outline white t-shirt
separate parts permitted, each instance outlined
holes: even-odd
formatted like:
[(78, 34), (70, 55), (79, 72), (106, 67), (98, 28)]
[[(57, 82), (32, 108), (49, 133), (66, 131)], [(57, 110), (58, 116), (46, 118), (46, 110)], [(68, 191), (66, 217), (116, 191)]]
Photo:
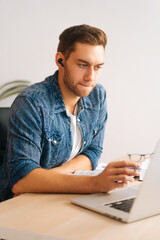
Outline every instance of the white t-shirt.
[(69, 159), (68, 160), (68, 161), (75, 157), (78, 153), (80, 150), (82, 146), (82, 137), (81, 132), (77, 123), (77, 117), (78, 107), (78, 103), (75, 108), (74, 115), (73, 115), (66, 109), (67, 116), (69, 116), (71, 121), (71, 125), (72, 141), (72, 151)]

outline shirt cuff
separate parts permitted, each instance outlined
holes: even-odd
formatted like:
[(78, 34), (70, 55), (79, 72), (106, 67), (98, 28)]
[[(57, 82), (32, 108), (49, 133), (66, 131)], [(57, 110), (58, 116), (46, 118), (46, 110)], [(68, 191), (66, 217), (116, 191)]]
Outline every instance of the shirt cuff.
[(81, 152), (81, 154), (86, 155), (90, 160), (92, 164), (92, 170), (96, 169), (97, 165), (98, 165), (98, 161), (100, 157), (101, 154), (95, 153), (94, 151), (87, 149), (89, 150), (85, 150), (84, 152)]
[[(10, 172), (9, 170), (10, 174), (9, 173), (10, 181), (10, 187), (12, 190), (12, 188), (17, 182), (28, 174), (28, 173), (37, 168), (41, 168), (40, 165), (39, 165), (35, 162), (31, 160), (21, 160), (21, 163), (14, 163), (16, 162), (11, 163), (10, 168)], [(16, 170), (16, 171), (14, 170), (15, 168)]]

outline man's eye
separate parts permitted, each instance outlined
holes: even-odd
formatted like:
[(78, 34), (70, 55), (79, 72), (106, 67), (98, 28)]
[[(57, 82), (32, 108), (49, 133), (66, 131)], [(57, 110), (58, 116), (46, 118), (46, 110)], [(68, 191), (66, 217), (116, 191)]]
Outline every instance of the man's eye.
[(103, 67), (101, 66), (97, 66), (96, 65), (95, 70), (99, 70)]
[(87, 66), (87, 64), (80, 64), (79, 66), (82, 68), (86, 68)]

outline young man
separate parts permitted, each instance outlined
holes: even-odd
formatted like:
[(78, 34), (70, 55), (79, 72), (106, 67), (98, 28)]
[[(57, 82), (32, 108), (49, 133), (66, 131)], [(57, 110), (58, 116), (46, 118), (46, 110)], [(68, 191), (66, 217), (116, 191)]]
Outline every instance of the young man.
[(107, 120), (106, 101), (106, 94), (104, 89), (101, 85), (97, 83), (101, 69), (104, 63), (104, 52), (107, 40), (105, 33), (101, 30), (87, 25), (79, 25), (67, 29), (61, 34), (57, 53), (55, 59), (57, 65), (59, 69), (55, 74), (47, 78), (43, 82), (35, 84), (26, 89), (17, 97), (12, 106), (9, 122), (8, 140), (7, 145), (6, 157), (1, 170), (1, 199), (3, 200), (22, 193), (29, 192), (80, 193), (87, 193), (106, 192), (116, 188), (126, 186), (128, 182), (133, 181), (133, 175), (138, 176), (139, 172), (128, 167), (139, 167), (137, 163), (127, 161), (113, 162), (109, 163), (105, 170), (97, 176), (85, 176), (71, 175), (77, 170), (88, 170), (95, 169), (103, 149), (103, 142), (106, 120)]

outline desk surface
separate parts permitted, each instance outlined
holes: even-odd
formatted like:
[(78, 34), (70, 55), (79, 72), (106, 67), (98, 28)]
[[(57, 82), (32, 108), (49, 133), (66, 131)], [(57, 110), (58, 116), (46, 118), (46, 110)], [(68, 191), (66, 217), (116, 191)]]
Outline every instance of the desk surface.
[(71, 203), (71, 198), (81, 196), (78, 194), (24, 194), (22, 195), (7, 201), (0, 203), (0, 227), (4, 227), (28, 231), (39, 233), (61, 238), (78, 240), (87, 239), (101, 240), (105, 239), (114, 240), (136, 240), (152, 240), (150, 239), (159, 240), (160, 238), (160, 215), (156, 216), (130, 224), (122, 223), (99, 214), (72, 204)]

